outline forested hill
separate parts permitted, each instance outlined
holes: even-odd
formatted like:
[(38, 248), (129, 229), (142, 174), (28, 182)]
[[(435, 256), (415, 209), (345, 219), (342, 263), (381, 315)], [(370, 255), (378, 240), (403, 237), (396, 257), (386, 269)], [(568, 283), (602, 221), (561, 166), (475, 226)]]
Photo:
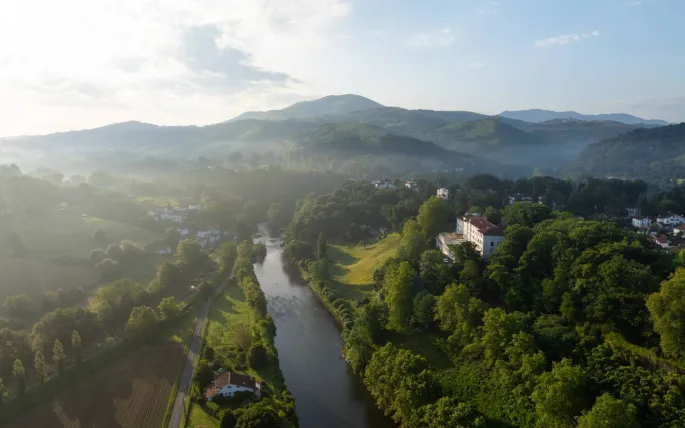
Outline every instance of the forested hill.
[(499, 116), (535, 123), (558, 119), (571, 119), (587, 121), (615, 121), (627, 124), (640, 124), (663, 125), (668, 125), (667, 121), (655, 119), (646, 119), (623, 113), (605, 114), (590, 115), (578, 113), (574, 111), (557, 112), (548, 110), (533, 109), (528, 110), (512, 111), (503, 111)]
[(658, 180), (685, 177), (685, 123), (649, 129), (638, 129), (614, 138), (607, 139), (587, 147), (570, 169), (571, 173), (587, 176), (601, 176), (638, 177), (650, 180)]
[(262, 112), (246, 112), (231, 120), (258, 119), (269, 120), (303, 119), (342, 114), (357, 111), (383, 107), (383, 105), (364, 97), (350, 94), (345, 95), (327, 96), (316, 100), (299, 102), (292, 105), (281, 110), (273, 110)]

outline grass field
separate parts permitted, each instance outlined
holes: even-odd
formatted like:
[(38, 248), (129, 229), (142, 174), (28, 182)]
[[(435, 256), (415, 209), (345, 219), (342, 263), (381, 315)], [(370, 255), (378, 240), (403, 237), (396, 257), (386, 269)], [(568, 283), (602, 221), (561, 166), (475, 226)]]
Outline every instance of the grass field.
[(219, 421), (206, 412), (201, 406), (195, 403), (190, 404), (188, 422), (186, 425), (186, 428), (215, 428), (219, 426)]
[(329, 245), (327, 249), (329, 258), (334, 262), (329, 268), (333, 280), (331, 284), (337, 296), (351, 303), (373, 292), (373, 270), (383, 264), (386, 260), (395, 255), (397, 246), (400, 238), (399, 234), (390, 234), (385, 238), (372, 245), (364, 247), (358, 245), (354, 246)]
[(163, 421), (169, 396), (177, 379), (179, 367), (185, 358), (184, 347), (180, 345), (161, 345), (140, 349), (113, 363), (74, 387), (64, 391), (54, 399), (32, 410), (31, 414), (11, 425), (12, 428), (37, 427), (58, 427), (83, 428), (81, 427), (159, 428)]
[(41, 301), (43, 293), (50, 290), (55, 290), (74, 286), (87, 287), (95, 285), (100, 281), (100, 274), (91, 267), (75, 266), (67, 266), (45, 261), (13, 258), (0, 259), (0, 302), (4, 301), (5, 297), (16, 294), (26, 294), (37, 302)]
[(72, 209), (66, 209), (61, 211), (52, 211), (37, 219), (19, 217), (0, 225), (0, 234), (4, 235), (11, 232), (16, 232), (20, 234), (26, 250), (31, 257), (47, 260), (53, 260), (60, 257), (68, 257), (82, 259), (87, 259), (91, 250), (101, 247), (92, 240), (92, 233), (97, 229), (105, 230), (107, 243), (117, 243), (123, 239), (128, 239), (146, 245), (163, 240), (163, 234), (154, 232), (135, 226), (111, 220), (88, 216), (83, 216), (82, 210)]
[(155, 208), (156, 207), (177, 206), (178, 202), (175, 198), (167, 196), (140, 196), (135, 199), (143, 206), (149, 209)]

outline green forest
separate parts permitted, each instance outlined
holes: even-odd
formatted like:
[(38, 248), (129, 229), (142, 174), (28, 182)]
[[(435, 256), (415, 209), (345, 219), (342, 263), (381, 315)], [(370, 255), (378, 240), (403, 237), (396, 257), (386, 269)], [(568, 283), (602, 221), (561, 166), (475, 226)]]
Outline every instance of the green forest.
[[(490, 176), (475, 176), (457, 188), (454, 200), (445, 202), (420, 191), (404, 195), (405, 189), (377, 190), (360, 183), (347, 183), (331, 194), (301, 200), (286, 233), (286, 256), (296, 263), (342, 326), (346, 360), (366, 385), (379, 407), (403, 427), (676, 427), (685, 426), (685, 354), (683, 346), (685, 339), (685, 271), (681, 255), (665, 253), (631, 230), (618, 217), (619, 208), (640, 202), (655, 212), (681, 202), (678, 191), (650, 194), (645, 183), (600, 180), (578, 183), (539, 178), (504, 183)], [(374, 272), (374, 293), (350, 302), (332, 281), (326, 242), (354, 242), (375, 239), (372, 232), (382, 227), (400, 231), (401, 236), (396, 254)], [(469, 243), (453, 248), (454, 263), (447, 264), (432, 244), (436, 232), (451, 230), (453, 217), (477, 202), (490, 209), (488, 217), (505, 227), (505, 240), (487, 264)], [(557, 209), (534, 203), (497, 204), (498, 191), (533, 191), (538, 197), (557, 200)]]

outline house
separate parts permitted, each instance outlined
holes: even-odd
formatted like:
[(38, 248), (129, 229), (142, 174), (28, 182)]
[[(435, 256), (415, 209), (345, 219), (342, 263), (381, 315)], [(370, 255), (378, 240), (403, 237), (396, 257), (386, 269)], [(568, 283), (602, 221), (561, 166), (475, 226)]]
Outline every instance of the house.
[(207, 245), (216, 244), (221, 241), (221, 231), (217, 228), (213, 228), (206, 230), (198, 230), (196, 233), (196, 240), (202, 248), (205, 248)]
[(640, 228), (647, 228), (652, 224), (652, 220), (650, 218), (646, 217), (633, 217), (631, 221), (632, 221), (632, 223), (633, 227)]
[(372, 181), (372, 183), (376, 188), (383, 189), (391, 189), (395, 187), (393, 183), (389, 181), (385, 180), (381, 180), (383, 181)]
[(183, 237), (187, 236), (191, 233), (190, 232), (188, 228), (182, 228), (184, 229), (178, 228), (177, 229), (177, 230), (180, 236)]
[(169, 255), (173, 254), (173, 252), (172, 248), (167, 246), (168, 247), (163, 247), (155, 249), (154, 252), (157, 254)]
[(464, 236), (453, 232), (447, 233), (442, 233), (438, 235), (436, 242), (436, 247), (447, 257), (453, 260), (454, 257), (449, 247), (455, 245), (459, 245), (465, 241)]
[(471, 242), (475, 246), (476, 250), (480, 253), (484, 260), (488, 260), (500, 243), (504, 241), (504, 233), (502, 229), (491, 223), (483, 216), (467, 215), (457, 219), (456, 235), (462, 235), (464, 240)]
[(441, 199), (446, 200), (449, 198), (449, 189), (445, 188), (439, 188), (437, 191), (437, 197)]
[(418, 187), (418, 183), (416, 180), (412, 179), (405, 182), (405, 187), (411, 189), (415, 189)]
[(676, 226), (673, 230), (673, 234), (676, 235), (685, 234), (685, 224), (680, 224), (682, 225)]
[(533, 198), (529, 196), (527, 196), (521, 193), (516, 193), (514, 194), (509, 196), (508, 199), (508, 205), (512, 205), (517, 202), (532, 202)]
[(674, 214), (669, 212), (668, 214), (658, 216), (656, 220), (660, 225), (665, 226), (676, 226), (685, 223), (685, 217), (681, 216), (682, 215)]
[(626, 207), (625, 210), (628, 218), (637, 217), (638, 215), (638, 208), (634, 207)]
[(654, 235), (650, 236), (650, 240), (657, 245), (658, 245), (662, 248), (665, 249), (669, 248), (669, 241), (667, 236), (663, 234), (658, 234), (660, 235)]
[(218, 396), (229, 397), (233, 397), (238, 392), (249, 392), (258, 395), (260, 394), (260, 383), (255, 381), (255, 379), (251, 376), (231, 372), (227, 373), (223, 373), (216, 377), (209, 385), (205, 393), (205, 397), (209, 401)]

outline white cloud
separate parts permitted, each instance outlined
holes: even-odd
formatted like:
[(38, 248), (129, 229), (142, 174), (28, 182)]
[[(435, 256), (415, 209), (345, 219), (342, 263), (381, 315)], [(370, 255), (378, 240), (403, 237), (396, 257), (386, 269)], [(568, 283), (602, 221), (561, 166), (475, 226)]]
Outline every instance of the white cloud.
[(482, 68), (486, 66), (486, 64), (481, 62), (474, 62), (470, 64), (470, 67), (475, 68)]
[(586, 39), (599, 36), (600, 34), (598, 30), (595, 30), (589, 33), (578, 33), (568, 34), (552, 37), (546, 39), (535, 41), (535, 46), (540, 47), (547, 47), (557, 45), (562, 45), (574, 43)]
[[(67, 129), (90, 123), (106, 123), (119, 116), (166, 123), (178, 123), (181, 116), (185, 121), (204, 123), (225, 119), (245, 109), (269, 105), (269, 99), (283, 100), (310, 96), (314, 89), (307, 86), (306, 81), (316, 67), (319, 53), (336, 40), (335, 24), (351, 12), (349, 0), (180, 0), (173, 2), (161, 0), (71, 0), (4, 0), (0, 17), (0, 114), (0, 135), (38, 130)], [(87, 112), (82, 117), (66, 114), (69, 109)]]
[(640, 0), (633, 0), (623, 4), (623, 6), (628, 7), (637, 7), (642, 5), (644, 1)]
[(451, 45), (458, 39), (459, 35), (454, 33), (451, 28), (444, 28), (442, 29), (412, 34), (405, 39), (405, 43), (408, 47), (415, 48), (428, 48), (443, 47)]

